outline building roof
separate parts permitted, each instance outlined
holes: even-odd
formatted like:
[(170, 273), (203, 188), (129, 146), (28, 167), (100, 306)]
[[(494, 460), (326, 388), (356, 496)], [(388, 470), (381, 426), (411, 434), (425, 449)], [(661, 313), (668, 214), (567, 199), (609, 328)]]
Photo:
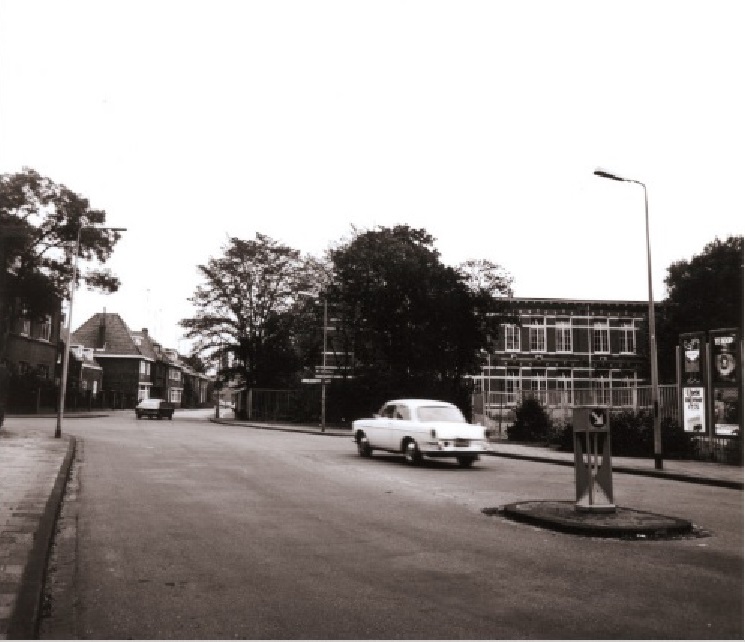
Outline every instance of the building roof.
[(80, 344), (87, 348), (94, 348), (97, 354), (109, 354), (139, 356), (145, 356), (135, 343), (130, 330), (119, 314), (103, 312), (94, 314), (81, 326), (73, 333), (71, 343)]

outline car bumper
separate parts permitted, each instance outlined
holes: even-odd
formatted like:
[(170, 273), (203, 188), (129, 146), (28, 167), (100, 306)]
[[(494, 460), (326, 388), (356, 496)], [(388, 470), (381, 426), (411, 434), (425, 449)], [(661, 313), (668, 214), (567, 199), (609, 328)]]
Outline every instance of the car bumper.
[(477, 456), (489, 452), (489, 446), (485, 443), (480, 442), (467, 446), (462, 446), (446, 445), (426, 443), (419, 445), (420, 452), (424, 455), (430, 457), (443, 457), (466, 456)]

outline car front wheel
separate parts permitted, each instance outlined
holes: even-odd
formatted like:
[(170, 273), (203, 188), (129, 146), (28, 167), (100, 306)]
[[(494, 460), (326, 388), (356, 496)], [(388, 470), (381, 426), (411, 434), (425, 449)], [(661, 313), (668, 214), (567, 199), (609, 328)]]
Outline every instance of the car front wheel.
[(463, 468), (467, 468), (472, 466), (477, 459), (477, 457), (473, 456), (458, 456), (457, 459), (458, 465)]
[(416, 443), (413, 439), (410, 439), (405, 442), (403, 449), (405, 458), (407, 463), (411, 465), (419, 465), (422, 461), (422, 455)]
[(363, 457), (370, 457), (372, 454), (372, 449), (369, 443), (367, 436), (363, 433), (358, 436), (357, 443), (357, 447), (359, 455)]

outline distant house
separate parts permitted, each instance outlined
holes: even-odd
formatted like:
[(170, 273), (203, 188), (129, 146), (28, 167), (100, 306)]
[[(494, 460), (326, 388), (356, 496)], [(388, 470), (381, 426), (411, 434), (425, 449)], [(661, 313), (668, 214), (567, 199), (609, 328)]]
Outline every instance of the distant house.
[(94, 315), (73, 333), (73, 343), (92, 350), (93, 357), (102, 369), (102, 387), (105, 397), (113, 407), (131, 408), (140, 400), (147, 398), (160, 398), (172, 402), (178, 407), (205, 407), (211, 405), (213, 385), (212, 377), (195, 372), (184, 363), (176, 350), (165, 348), (151, 336), (147, 328), (131, 331), (119, 314), (102, 312)]
[(92, 349), (94, 358), (102, 368), (102, 389), (109, 405), (115, 408), (133, 408), (140, 400), (151, 396), (150, 392), (153, 385), (153, 365), (157, 357), (152, 349), (137, 340), (119, 314), (103, 312), (95, 314), (73, 333), (71, 344)]

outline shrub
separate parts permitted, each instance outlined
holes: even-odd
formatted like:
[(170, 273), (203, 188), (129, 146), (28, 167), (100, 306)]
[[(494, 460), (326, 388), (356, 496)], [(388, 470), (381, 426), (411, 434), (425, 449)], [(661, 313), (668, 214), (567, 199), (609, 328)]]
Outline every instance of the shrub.
[(515, 423), (507, 428), (507, 435), (509, 440), (514, 441), (541, 442), (548, 442), (550, 433), (552, 429), (552, 423), (548, 414), (539, 401), (533, 398), (526, 398), (518, 407), (515, 412)]

